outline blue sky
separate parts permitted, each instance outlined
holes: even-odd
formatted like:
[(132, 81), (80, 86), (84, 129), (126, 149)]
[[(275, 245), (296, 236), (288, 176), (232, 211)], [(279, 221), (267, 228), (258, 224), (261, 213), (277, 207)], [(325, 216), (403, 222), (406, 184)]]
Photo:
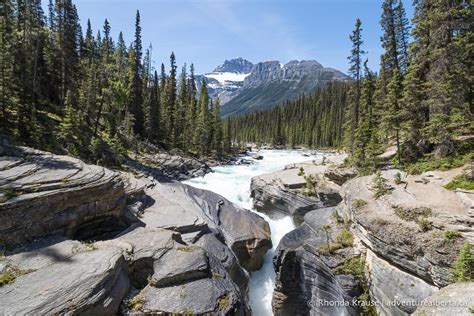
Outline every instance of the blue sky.
[[(348, 68), (347, 59), (351, 45), (349, 35), (354, 26), (355, 19), (359, 17), (363, 24), (363, 36), (371, 68), (377, 71), (381, 50), (379, 38), (381, 33), (379, 23), (382, 0), (73, 0), (77, 7), (84, 28), (89, 17), (95, 32), (101, 27), (105, 18), (111, 23), (113, 36), (116, 36), (121, 29), (127, 42), (133, 40), (135, 11), (139, 9), (141, 14), (143, 43), (144, 48), (153, 43), (153, 59), (157, 68), (163, 61), (167, 66), (171, 50), (176, 53), (178, 64), (194, 62), (197, 74), (208, 72), (226, 59), (242, 57), (254, 62), (270, 60), (278, 60), (285, 63), (293, 59), (315, 59), (327, 67), (332, 67), (346, 72)], [(412, 12), (411, 0), (403, 0), (410, 19)]]

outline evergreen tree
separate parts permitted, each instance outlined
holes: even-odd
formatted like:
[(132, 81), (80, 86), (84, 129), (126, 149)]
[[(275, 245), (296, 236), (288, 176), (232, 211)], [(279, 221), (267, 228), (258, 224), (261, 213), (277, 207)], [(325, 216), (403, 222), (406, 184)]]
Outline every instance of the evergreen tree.
[(15, 95), (16, 89), (15, 85), (14, 62), (13, 49), (16, 45), (14, 41), (14, 8), (12, 0), (6, 0), (3, 4), (2, 13), (0, 16), (0, 72), (0, 133), (13, 135), (15, 132), (15, 115), (18, 104)]
[(362, 72), (362, 58), (365, 52), (362, 48), (363, 43), (362, 36), (362, 24), (360, 19), (356, 19), (355, 28), (350, 36), (350, 39), (352, 43), (351, 55), (348, 57), (350, 65), (349, 72), (355, 81), (350, 96), (350, 104), (348, 109), (348, 113), (346, 127), (346, 133), (347, 145), (352, 153), (354, 149), (354, 142), (353, 137), (357, 128), (359, 118), (360, 98), (360, 84)]
[(210, 128), (209, 100), (206, 82), (202, 79), (199, 103), (199, 112), (197, 117), (197, 121), (195, 133), (195, 141), (194, 141), (197, 146), (199, 154), (204, 156), (208, 156), (210, 151), (209, 144), (210, 133), (209, 126)]
[(213, 112), (212, 114), (213, 126), (214, 131), (213, 136), (212, 147), (218, 157), (221, 157), (223, 153), (223, 134), (220, 115), (220, 102), (219, 98), (217, 98), (214, 103)]
[(133, 44), (133, 48), (129, 49), (129, 88), (130, 92), (129, 95), (128, 108), (130, 113), (133, 117), (134, 122), (133, 127), (134, 133), (138, 135), (143, 135), (143, 93), (142, 86), (143, 88), (141, 73), (142, 66), (141, 62), (142, 54), (141, 31), (140, 20), (140, 14), (137, 9), (135, 25), (135, 39)]
[(157, 72), (155, 70), (150, 90), (150, 96), (148, 104), (146, 108), (145, 117), (146, 135), (149, 140), (156, 143), (160, 141), (161, 132), (160, 131), (160, 117), (161, 113), (160, 108), (160, 101), (159, 80)]

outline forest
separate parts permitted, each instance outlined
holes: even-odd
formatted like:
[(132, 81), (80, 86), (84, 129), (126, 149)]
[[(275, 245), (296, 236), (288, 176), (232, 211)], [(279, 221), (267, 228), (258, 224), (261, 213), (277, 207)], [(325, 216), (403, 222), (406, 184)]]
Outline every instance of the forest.
[(127, 45), (121, 32), (116, 40), (111, 37), (111, 26), (106, 18), (100, 31), (94, 32), (89, 20), (84, 34), (80, 24), (76, 7), (71, 0), (50, 0), (47, 15), (43, 11), (40, 0), (3, 0), (0, 19), (1, 34), (0, 39), (0, 134), (17, 143), (55, 152), (65, 152), (89, 160), (102, 162), (116, 159), (131, 150), (138, 150), (141, 144), (151, 144), (167, 149), (178, 149), (196, 156), (210, 156), (219, 157), (230, 149), (230, 136), (224, 134), (220, 118), (220, 100), (209, 100), (204, 81), (200, 92), (196, 90), (193, 64), (189, 68), (189, 74), (186, 64), (178, 70), (175, 55), (171, 54), (167, 73), (164, 63), (158, 71), (152, 67), (152, 45), (144, 50), (141, 35), (140, 12), (136, 12), (134, 41)]
[(473, 151), (472, 135), (474, 130), (473, 80), (474, 40), (472, 5), (469, 1), (425, 0), (414, 1), (414, 16), (411, 22), (407, 19), (402, 1), (383, 0), (380, 24), (383, 31), (381, 44), (384, 51), (380, 59), (380, 68), (377, 73), (367, 67), (367, 59), (364, 47), (362, 22), (357, 18), (351, 37), (352, 47), (349, 58), (351, 82), (332, 84), (310, 96), (305, 96), (269, 111), (250, 114), (230, 120), (231, 131), (238, 141), (264, 143), (271, 142), (276, 145), (345, 148), (350, 154), (350, 163), (362, 169), (373, 169), (377, 167), (378, 157), (388, 147), (395, 146), (396, 154), (393, 162), (398, 165), (439, 160), (439, 164), (452, 164), (455, 159), (461, 164), (472, 157), (466, 154)]

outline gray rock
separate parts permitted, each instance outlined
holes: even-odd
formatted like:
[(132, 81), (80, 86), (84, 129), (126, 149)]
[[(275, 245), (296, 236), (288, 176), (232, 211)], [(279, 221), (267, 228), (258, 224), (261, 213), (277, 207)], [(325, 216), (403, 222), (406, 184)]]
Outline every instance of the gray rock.
[(128, 267), (120, 248), (110, 247), (108, 248), (77, 253), (73, 257), (56, 261), (37, 270), (18, 277), (14, 283), (0, 287), (0, 295), (2, 299), (0, 306), (0, 315), (26, 315), (67, 314), (108, 315), (115, 315), (122, 300), (129, 288)]
[(473, 312), (472, 311), (474, 305), (473, 300), (474, 286), (474, 282), (464, 282), (450, 285), (440, 290), (424, 300), (413, 315), (422, 316), (452, 315), (461, 316), (472, 316)]
[(350, 168), (343, 168), (335, 166), (331, 167), (330, 167), (324, 172), (324, 176), (330, 180), (331, 181), (339, 185), (342, 185), (349, 180), (357, 176), (357, 172), (354, 169)]
[(241, 266), (250, 271), (257, 270), (262, 266), (265, 253), (272, 247), (269, 225), (264, 219), (255, 213), (246, 210), (239, 207), (215, 193), (205, 190), (197, 189), (193, 187), (187, 186), (186, 193), (191, 196), (199, 207), (217, 227), (221, 231), (226, 243), (233, 251), (239, 260)]
[(150, 283), (157, 287), (164, 287), (177, 285), (194, 280), (205, 278), (209, 276), (209, 265), (207, 256), (201, 248), (194, 246), (179, 246), (174, 249), (165, 253), (164, 255), (154, 262), (154, 273)]
[[(4, 168), (0, 171), (0, 190), (4, 199), (0, 198), (0, 238), (3, 244), (12, 246), (31, 241), (39, 237), (51, 234), (59, 234), (80, 239), (86, 239), (90, 236), (108, 235), (116, 233), (126, 227), (126, 224), (120, 221), (126, 198), (123, 181), (119, 174), (99, 166), (88, 165), (79, 160), (74, 158), (26, 149), (22, 150), (18, 149), (17, 164), (4, 164)], [(5, 157), (0, 157), (1, 162)], [(11, 161), (12, 157), (6, 160)]]
[[(324, 208), (307, 213), (303, 224), (283, 237), (276, 251), (273, 262), (276, 273), (276, 284), (272, 301), (274, 315), (356, 315), (356, 309), (350, 305), (351, 300), (361, 293), (357, 281), (350, 276), (338, 276), (333, 273), (332, 269), (354, 255), (350, 249), (344, 250), (340, 253), (329, 256), (319, 254), (319, 247), (326, 243), (326, 237), (322, 228), (324, 224), (331, 222), (330, 218), (333, 212), (333, 208)], [(348, 280), (353, 282), (350, 286)], [(333, 223), (333, 227), (337, 226)]]
[(251, 196), (253, 200), (255, 208), (261, 211), (270, 213), (276, 211), (289, 214), (298, 222), (302, 220), (303, 216), (309, 211), (321, 208), (333, 206), (337, 205), (342, 200), (336, 189), (328, 186), (317, 188), (317, 196), (307, 196), (296, 190), (290, 188), (299, 188), (302, 186), (298, 184), (305, 180), (300, 176), (299, 182), (291, 181), (286, 178), (287, 169), (286, 171), (277, 172), (252, 178), (251, 183)]
[[(384, 315), (409, 315), (413, 313), (420, 302), (432, 294), (438, 291), (438, 288), (427, 283), (419, 278), (405, 272), (391, 265), (386, 261), (379, 258), (371, 251), (367, 249), (367, 255), (366, 260), (368, 268), (369, 279), (371, 280), (370, 292), (372, 297), (378, 303), (377, 308)], [(387, 304), (389, 302), (392, 304)]]

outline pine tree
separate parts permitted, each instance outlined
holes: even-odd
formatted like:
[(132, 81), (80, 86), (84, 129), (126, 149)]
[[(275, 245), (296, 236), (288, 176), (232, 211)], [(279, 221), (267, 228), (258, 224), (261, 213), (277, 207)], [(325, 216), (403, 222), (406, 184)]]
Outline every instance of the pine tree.
[(197, 122), (195, 132), (194, 141), (197, 146), (199, 154), (203, 156), (208, 156), (210, 151), (209, 144), (210, 133), (209, 126), (210, 121), (209, 108), (209, 100), (206, 82), (202, 79), (199, 103), (199, 112), (197, 118)]
[(166, 102), (164, 105), (166, 109), (167, 113), (167, 121), (168, 123), (167, 128), (169, 132), (171, 145), (173, 148), (176, 144), (176, 135), (180, 133), (176, 129), (176, 124), (177, 112), (176, 108), (177, 84), (177, 69), (175, 57), (174, 52), (170, 56), (170, 71), (166, 86), (164, 92), (166, 96)]
[(71, 91), (68, 91), (65, 101), (64, 118), (59, 126), (58, 135), (61, 142), (68, 150), (71, 155), (80, 155), (83, 150), (84, 152), (85, 144), (85, 139), (88, 139), (86, 126), (82, 112), (78, 108), (76, 97)]
[(15, 38), (13, 34), (14, 30), (14, 12), (13, 1), (7, 0), (3, 3), (2, 14), (0, 17), (0, 28), (1, 32), (0, 41), (0, 133), (13, 135), (14, 132), (15, 116), (17, 106), (17, 101), (15, 98), (15, 89), (16, 91), (13, 63), (14, 57), (12, 53), (13, 49), (16, 45), (14, 41)]
[(353, 136), (357, 127), (359, 118), (360, 98), (360, 84), (362, 72), (362, 58), (365, 52), (362, 48), (363, 43), (362, 36), (362, 24), (360, 19), (356, 19), (355, 28), (350, 36), (350, 39), (352, 43), (351, 55), (348, 57), (350, 64), (349, 72), (355, 81), (354, 85), (351, 92), (351, 97), (348, 115), (346, 133), (347, 145), (352, 153), (354, 149), (354, 144)]
[(142, 54), (141, 32), (140, 19), (140, 14), (137, 9), (135, 25), (135, 37), (133, 47), (129, 51), (129, 80), (130, 84), (129, 88), (130, 92), (129, 96), (128, 107), (131, 115), (133, 115), (134, 122), (133, 129), (135, 134), (142, 135), (144, 131), (143, 124), (143, 86), (141, 74), (142, 66), (141, 62)]
[(214, 103), (213, 111), (212, 116), (214, 133), (213, 134), (212, 148), (216, 153), (217, 157), (221, 157), (223, 153), (223, 134), (221, 121), (220, 114), (220, 102), (219, 98), (217, 98)]
[(157, 72), (155, 70), (150, 90), (150, 97), (148, 107), (146, 107), (145, 118), (146, 134), (148, 139), (157, 144), (160, 140), (161, 134), (160, 117), (161, 113), (160, 106), (160, 101), (159, 80)]
[(367, 66), (368, 60), (366, 60), (364, 64), (364, 76), (361, 87), (361, 106), (358, 126), (355, 133), (354, 140), (355, 147), (353, 160), (358, 167), (367, 167), (368, 165), (373, 163), (372, 151), (373, 149), (368, 147), (372, 139), (375, 127), (374, 114), (374, 109), (375, 103), (374, 98), (376, 78)]

